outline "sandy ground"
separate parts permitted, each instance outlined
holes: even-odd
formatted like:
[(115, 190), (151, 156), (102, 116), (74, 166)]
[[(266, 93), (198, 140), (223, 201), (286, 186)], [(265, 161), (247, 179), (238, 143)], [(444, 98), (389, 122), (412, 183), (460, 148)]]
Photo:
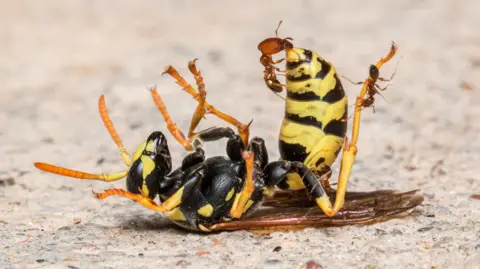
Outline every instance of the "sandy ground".
[[(480, 192), (479, 168), (480, 98), (480, 1), (471, 0), (459, 2), (434, 0), (408, 1), (291, 1), (222, 3), (215, 1), (89, 1), (18, 1), (0, 1), (0, 154), (0, 268), (304, 268), (307, 261), (314, 260), (326, 268), (480, 268), (480, 201), (469, 197)], [(394, 84), (385, 94), (387, 103), (378, 97), (375, 115), (370, 109), (364, 113), (358, 158), (350, 182), (349, 190), (398, 189), (404, 191), (421, 188), (427, 200), (409, 217), (369, 226), (319, 229), (264, 235), (242, 231), (203, 235), (187, 233), (171, 225), (160, 216), (125, 199), (113, 198), (102, 201), (93, 199), (91, 191), (124, 186), (124, 182), (108, 183), (73, 180), (39, 172), (33, 168), (32, 161), (44, 161), (92, 172), (112, 172), (123, 168), (118, 152), (104, 128), (97, 113), (97, 98), (104, 93), (114, 122), (130, 152), (153, 131), (166, 129), (146, 90), (147, 85), (157, 84), (174, 119), (186, 131), (195, 103), (170, 79), (159, 74), (168, 63), (187, 75), (186, 63), (195, 57), (204, 74), (210, 102), (246, 122), (255, 118), (251, 133), (266, 138), (272, 159), (278, 158), (276, 141), (284, 103), (264, 87), (257, 43), (271, 35), (280, 18), (285, 21), (279, 33), (294, 37), (296, 46), (313, 49), (335, 64), (339, 72), (355, 79), (364, 79), (368, 66), (386, 53), (393, 39), (399, 46), (399, 56), (381, 71), (387, 75), (392, 72), (396, 61), (402, 57)], [(180, 162), (184, 152), (173, 140), (170, 145), (176, 165)], [(208, 145), (208, 155), (224, 154), (224, 142)], [(344, 82), (351, 101), (360, 88)], [(210, 117), (203, 128), (220, 122)]]

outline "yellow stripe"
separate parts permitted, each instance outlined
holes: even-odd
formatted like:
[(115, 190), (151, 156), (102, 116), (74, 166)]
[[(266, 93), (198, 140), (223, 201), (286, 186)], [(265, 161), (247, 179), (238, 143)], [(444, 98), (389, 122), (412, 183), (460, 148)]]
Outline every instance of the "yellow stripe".
[(142, 158), (141, 159), (143, 166), (142, 176), (144, 180), (145, 180), (148, 175), (154, 170), (156, 166), (154, 161), (149, 157), (145, 155), (144, 155), (140, 157)]
[(317, 143), (313, 149), (307, 157), (304, 162), (306, 166), (311, 168), (315, 167), (317, 162), (320, 158), (324, 158), (326, 160), (322, 163), (330, 166), (334, 163), (335, 159), (335, 153), (342, 148), (344, 142), (344, 138), (342, 138), (332, 135), (325, 135), (322, 140)]
[(153, 152), (153, 153), (155, 152), (154, 141), (149, 141), (146, 146), (145, 149), (145, 151), (149, 152)]
[(307, 153), (313, 150), (316, 144), (325, 136), (324, 132), (320, 129), (313, 126), (307, 126), (292, 122), (284, 118), (282, 124), (280, 134), (280, 140), (281, 140), (287, 143), (294, 144), (299, 144), (305, 147)]
[[(334, 66), (330, 63), (330, 70), (324, 79), (310, 79), (302, 82), (287, 81), (287, 87), (288, 91), (296, 93), (313, 92), (317, 95), (321, 97), (325, 96), (327, 93), (335, 87), (336, 83), (334, 76), (336, 74), (336, 70)], [(287, 71), (286, 75), (289, 76), (299, 77), (303, 74), (310, 74), (312, 78), (314, 78), (317, 72), (321, 71), (321, 64), (316, 59), (318, 58), (323, 59), (316, 52), (312, 51), (312, 59), (310, 65), (303, 65), (298, 68)], [(303, 49), (295, 48), (287, 51), (287, 61), (298, 61), (298, 58), (303, 59)], [(310, 84), (310, 87), (307, 87), (307, 84)], [(300, 55), (301, 57), (297, 57)]]
[(321, 101), (296, 101), (286, 97), (285, 111), (291, 114), (295, 114), (301, 117), (311, 116), (320, 121), (324, 123), (324, 125), (333, 119), (341, 119), (344, 114), (345, 110), (345, 106), (347, 103), (347, 98), (346, 96), (339, 101), (335, 103), (331, 104)]
[(297, 190), (304, 189), (305, 187), (302, 179), (299, 175), (298, 173), (288, 173), (287, 176), (286, 183), (287, 183), (289, 187), (288, 189), (291, 190)]
[(245, 213), (254, 203), (254, 201), (252, 200), (248, 200), (246, 205), (245, 206), (243, 213)]
[(213, 211), (213, 207), (209, 204), (206, 205), (197, 210), (197, 212), (198, 214), (203, 216), (206, 217), (210, 217), (212, 215)]
[(185, 215), (183, 213), (179, 208), (179, 207), (174, 208), (174, 209), (167, 212), (166, 213), (167, 216), (170, 220), (175, 221), (185, 221), (186, 219)]
[(171, 196), (165, 201), (161, 204), (168, 210), (170, 210), (178, 206), (182, 202), (182, 198), (184, 189), (184, 187), (182, 187), (179, 189)]
[(227, 197), (226, 195), (225, 201), (229, 201), (233, 196), (235, 189), (233, 188), (227, 193)]
[(132, 158), (132, 162), (134, 162), (139, 158), (140, 158), (141, 155), (142, 157), (143, 151), (144, 150), (146, 145), (146, 141), (145, 141), (139, 145), (134, 153)]

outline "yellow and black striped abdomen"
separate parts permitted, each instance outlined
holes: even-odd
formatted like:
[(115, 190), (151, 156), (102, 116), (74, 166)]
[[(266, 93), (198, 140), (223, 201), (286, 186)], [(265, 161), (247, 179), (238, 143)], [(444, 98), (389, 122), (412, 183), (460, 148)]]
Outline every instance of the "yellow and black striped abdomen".
[(347, 97), (333, 65), (326, 61), (313, 51), (297, 48), (287, 49), (286, 77), (287, 81), (287, 93), (285, 113), (280, 132), (279, 148), (282, 159), (286, 160), (303, 162), (309, 167), (315, 170), (319, 169), (323, 165), (331, 166), (342, 147), (347, 127)]

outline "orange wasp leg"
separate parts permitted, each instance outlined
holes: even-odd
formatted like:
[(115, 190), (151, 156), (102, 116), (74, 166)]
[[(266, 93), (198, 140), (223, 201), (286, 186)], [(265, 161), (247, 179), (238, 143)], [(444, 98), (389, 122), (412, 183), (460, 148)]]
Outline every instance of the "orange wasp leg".
[[(194, 61), (189, 62), (189, 69), (194, 75), (200, 92), (198, 94), (193, 87), (185, 81), (185, 80), (177, 71), (173, 66), (168, 66), (162, 74), (167, 74), (174, 78), (177, 84), (181, 87), (195, 99), (199, 104), (192, 119), (192, 122), (190, 127), (190, 131), (195, 137), (194, 130), (200, 121), (206, 113), (213, 114), (225, 121), (229, 123), (237, 128), (240, 136), (245, 145), (249, 144), (248, 143), (249, 137), (249, 127), (251, 123), (247, 124), (243, 124), (233, 117), (220, 111), (205, 101), (205, 86), (203, 82), (203, 79), (200, 73), (197, 69)], [(201, 103), (203, 103), (203, 109), (201, 109)]]
[[(70, 169), (49, 164), (40, 162), (37, 162), (33, 164), (37, 168), (43, 171), (55, 174), (73, 178), (106, 181), (106, 182), (115, 181), (123, 178), (127, 176), (128, 172), (127, 170), (121, 171), (116, 173), (106, 174), (93, 174)], [(105, 103), (104, 97), (105, 96), (101, 95), (98, 102), (98, 106), (100, 115), (103, 122), (110, 135), (119, 149), (120, 149), (121, 155), (124, 162), (127, 166), (131, 166), (132, 160), (129, 156), (108, 114)]]
[[(359, 132), (362, 107), (362, 103), (368, 91), (372, 81), (370, 76), (363, 84), (362, 90), (356, 99), (351, 141), (349, 143), (346, 137), (343, 151), (339, 176), (335, 202), (332, 209), (325, 212), (326, 216), (334, 216), (343, 206), (345, 202), (345, 197), (347, 185), (352, 167), (355, 160), (356, 155), (358, 151), (357, 144)], [(391, 59), (395, 54), (397, 50), (395, 43), (393, 42), (389, 53), (386, 57), (379, 60), (375, 66), (379, 69), (385, 63)], [(317, 203), (320, 207), (324, 207), (327, 203), (327, 201), (317, 201)]]

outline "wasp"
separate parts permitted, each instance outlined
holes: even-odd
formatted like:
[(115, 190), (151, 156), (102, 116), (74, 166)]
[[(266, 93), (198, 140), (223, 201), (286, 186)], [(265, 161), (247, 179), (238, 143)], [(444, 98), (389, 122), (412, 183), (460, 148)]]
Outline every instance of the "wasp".
[[(388, 56), (380, 60), (371, 76), (364, 83), (364, 87), (356, 100), (351, 141), (349, 142), (346, 136), (347, 127), (348, 107), (347, 97), (334, 65), (323, 58), (317, 53), (311, 50), (295, 47), (287, 40), (278, 38), (276, 31), (276, 38), (267, 38), (259, 44), (260, 51), (271, 59), (273, 54), (285, 51), (286, 57), (286, 86), (285, 114), (281, 125), (279, 139), (279, 148), (281, 159), (286, 161), (302, 163), (306, 169), (312, 170), (316, 176), (315, 180), (305, 178), (294, 169), (289, 172), (284, 180), (278, 183), (278, 187), (285, 190), (292, 191), (307, 190), (307, 196), (312, 197), (319, 208), (328, 216), (335, 216), (344, 205), (348, 180), (358, 150), (357, 145), (360, 117), (360, 111), (363, 106), (373, 105), (373, 96), (376, 91), (375, 82), (378, 78), (378, 69), (395, 55), (397, 47), (393, 46)], [(336, 191), (331, 187), (328, 180), (331, 175), (331, 166), (342, 150), (342, 157), (337, 189)], [(336, 196), (333, 205), (329, 196)], [(366, 93), (370, 95), (365, 98)]]
[[(108, 189), (94, 195), (101, 200), (111, 196), (121, 196), (132, 200), (147, 208), (164, 214), (174, 223), (188, 230), (208, 232), (216, 230), (227, 230), (265, 228), (281, 226), (322, 226), (369, 222), (410, 209), (419, 202), (411, 202), (419, 195), (414, 192), (400, 194), (391, 192), (368, 194), (350, 193), (347, 209), (343, 210), (337, 219), (326, 219), (324, 215), (299, 209), (289, 212), (283, 210), (279, 213), (262, 214), (248, 218), (255, 213), (265, 197), (270, 197), (270, 205), (276, 207), (291, 207), (294, 197), (285, 200), (285, 196), (274, 194), (272, 190), (284, 179), (287, 173), (293, 169), (313, 183), (317, 176), (300, 162), (269, 161), (265, 141), (258, 137), (249, 138), (249, 124), (243, 124), (231, 116), (222, 112), (207, 102), (203, 77), (197, 69), (194, 60), (188, 66), (196, 81), (198, 92), (180, 76), (171, 65), (164, 72), (176, 79), (177, 83), (198, 102), (190, 126), (189, 132), (186, 137), (168, 113), (166, 106), (155, 87), (150, 89), (151, 96), (166, 123), (168, 131), (188, 153), (184, 158), (178, 168), (172, 170), (172, 160), (165, 135), (161, 131), (152, 132), (145, 141), (140, 144), (131, 156), (125, 148), (109, 116), (103, 95), (99, 98), (98, 105), (101, 118), (108, 132), (117, 146), (128, 169), (113, 174), (92, 174), (39, 162), (34, 164), (38, 169), (55, 174), (74, 178), (96, 180), (108, 182), (126, 178), (126, 189)], [(213, 114), (237, 128), (237, 134), (229, 127), (212, 127), (199, 132), (194, 131), (205, 114)], [(206, 157), (202, 146), (204, 142), (216, 141), (227, 137), (226, 156)], [(307, 201), (296, 202), (303, 207), (308, 207)], [(391, 199), (396, 199), (397, 204), (391, 203)], [(158, 195), (160, 204), (154, 200)], [(385, 199), (386, 193), (389, 199)]]

